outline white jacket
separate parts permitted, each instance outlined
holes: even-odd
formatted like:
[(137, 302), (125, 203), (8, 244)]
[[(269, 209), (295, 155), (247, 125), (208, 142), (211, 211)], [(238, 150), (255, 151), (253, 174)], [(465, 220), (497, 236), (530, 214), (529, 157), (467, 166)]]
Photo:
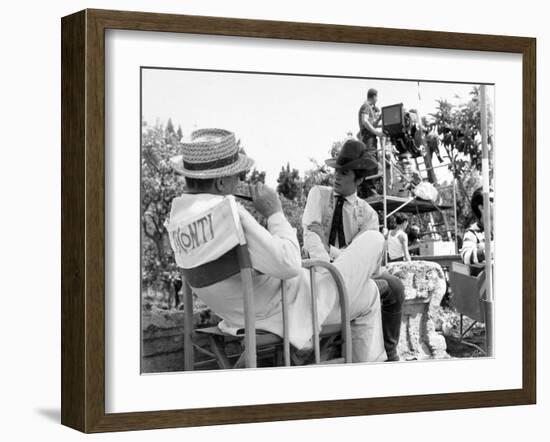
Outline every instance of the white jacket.
[[(267, 229), (261, 226), (245, 208), (239, 204), (238, 212), (248, 246), (253, 268), (253, 281), (256, 316), (256, 328), (283, 336), (280, 284), (283, 279), (289, 302), (289, 319), (290, 341), (297, 348), (309, 347), (313, 331), (311, 316), (311, 305), (309, 271), (301, 267), (301, 256), (295, 229), (291, 227), (282, 212), (274, 213), (267, 221)], [(193, 289), (199, 298), (224, 320), (218, 325), (224, 332), (235, 334), (238, 329), (244, 328), (243, 295), (240, 275), (238, 274), (225, 280), (207, 287)], [(207, 194), (185, 194), (173, 200), (170, 215), (171, 221), (200, 214), (208, 204), (217, 204), (224, 196)], [(318, 307), (319, 325), (323, 322), (328, 315), (335, 302), (335, 286), (331, 283), (319, 286)]]

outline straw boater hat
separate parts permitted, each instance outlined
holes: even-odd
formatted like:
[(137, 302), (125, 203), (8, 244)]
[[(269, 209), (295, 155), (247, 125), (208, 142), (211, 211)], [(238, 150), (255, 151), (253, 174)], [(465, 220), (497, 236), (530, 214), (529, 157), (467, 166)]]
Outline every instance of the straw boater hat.
[(202, 129), (192, 132), (191, 137), (191, 141), (187, 142), (181, 141), (181, 147), (182, 155), (171, 158), (172, 167), (179, 173), (186, 177), (198, 179), (207, 179), (235, 175), (250, 169), (254, 163), (252, 159), (239, 152), (239, 147), (232, 132), (222, 129), (211, 128), (213, 129)]
[(362, 142), (354, 139), (348, 139), (342, 147), (337, 157), (325, 160), (326, 165), (333, 168), (343, 170), (363, 170), (376, 168), (378, 167), (378, 163), (374, 157), (367, 153), (366, 145)]

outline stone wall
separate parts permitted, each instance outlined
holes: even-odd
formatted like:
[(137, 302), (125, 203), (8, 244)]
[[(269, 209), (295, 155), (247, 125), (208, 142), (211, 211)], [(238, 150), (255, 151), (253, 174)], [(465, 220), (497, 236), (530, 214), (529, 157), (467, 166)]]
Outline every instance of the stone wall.
[[(162, 309), (150, 306), (142, 311), (142, 345), (141, 372), (148, 373), (180, 371), (184, 371), (184, 311), (176, 309)], [(203, 327), (217, 324), (219, 318), (213, 316), (207, 308), (202, 308), (195, 311), (194, 316), (194, 327)], [(207, 357), (195, 351), (195, 361), (206, 361)], [(207, 364), (202, 368), (213, 369), (218, 367), (214, 364)]]

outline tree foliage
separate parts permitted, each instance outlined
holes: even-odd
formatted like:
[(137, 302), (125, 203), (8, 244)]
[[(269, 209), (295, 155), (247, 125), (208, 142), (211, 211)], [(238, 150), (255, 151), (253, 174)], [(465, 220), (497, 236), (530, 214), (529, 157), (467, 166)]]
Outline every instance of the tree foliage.
[[(437, 134), (436, 140), (429, 140), (433, 143), (439, 143), (445, 150), (451, 161), (450, 169), (457, 184), (457, 202), (458, 224), (461, 228), (468, 223), (471, 217), (469, 202), (473, 192), (481, 183), (480, 175), (482, 164), (480, 88), (476, 86), (471, 89), (469, 100), (454, 106), (446, 100), (441, 99), (437, 101), (436, 111), (430, 115), (431, 119), (429, 123), (433, 133)], [(490, 176), (492, 176), (492, 159), (493, 141), (492, 137), (493, 121), (492, 113), (488, 107), (487, 114), (487, 124)], [(452, 203), (452, 198), (447, 193), (442, 196), (446, 203)]]
[[(430, 114), (431, 120), (429, 124), (437, 130), (439, 144), (442, 145), (452, 162), (451, 170), (456, 180), (463, 180), (466, 174), (473, 170), (481, 171), (482, 155), (481, 132), (480, 90), (477, 86), (472, 88), (469, 100), (455, 106), (443, 99), (437, 100), (436, 112)], [(489, 108), (487, 114), (488, 136), (488, 146), (490, 155), (492, 150), (492, 114)]]
[(164, 226), (164, 221), (168, 218), (172, 200), (182, 192), (184, 180), (176, 174), (170, 164), (170, 158), (179, 154), (177, 135), (174, 131), (173, 124), (153, 127), (143, 124), (142, 128), (141, 185), (141, 227), (143, 244), (142, 251), (142, 280), (145, 285), (167, 285), (172, 281), (176, 273), (175, 262), (168, 240), (167, 232)]
[(176, 132), (175, 131), (173, 123), (171, 118), (169, 118), (167, 124), (166, 123), (165, 133), (170, 136), (175, 135)]
[(244, 180), (245, 183), (250, 184), (255, 184), (259, 182), (264, 183), (265, 183), (266, 172), (264, 171), (259, 171), (255, 168), (252, 169), (252, 170), (248, 172)]
[(296, 200), (291, 200), (281, 195), (281, 200), (283, 212), (288, 220), (292, 227), (296, 229), (297, 237), (299, 243), (302, 248), (303, 245), (303, 239), (302, 218), (305, 205), (305, 202), (300, 201)]
[(302, 196), (303, 183), (300, 178), (298, 169), (290, 169), (290, 165), (287, 161), (287, 165), (282, 167), (279, 176), (277, 180), (277, 192), (283, 195), (290, 200), (300, 199)]
[[(482, 185), (482, 180), (481, 173), (476, 169), (468, 166), (464, 173), (465, 178), (462, 181), (461, 185), (465, 192), (456, 192), (457, 216), (457, 226), (459, 231), (460, 231), (468, 227), (475, 219), (470, 206), (471, 197), (475, 190)], [(441, 204), (453, 206), (453, 196), (452, 183), (445, 182), (442, 189), (439, 192)], [(449, 216), (449, 222), (454, 224), (454, 213)]]
[(334, 182), (334, 173), (329, 167), (324, 164), (319, 164), (315, 159), (310, 159), (313, 166), (304, 173), (303, 190), (302, 194), (304, 199), (308, 197), (307, 196), (312, 187), (316, 185), (328, 186), (332, 186)]

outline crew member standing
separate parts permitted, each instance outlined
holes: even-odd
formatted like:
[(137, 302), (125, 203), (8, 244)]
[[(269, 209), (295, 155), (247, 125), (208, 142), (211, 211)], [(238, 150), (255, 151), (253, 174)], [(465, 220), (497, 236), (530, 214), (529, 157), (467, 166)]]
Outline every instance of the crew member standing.
[(385, 136), (382, 130), (377, 129), (381, 119), (380, 109), (375, 106), (378, 100), (378, 93), (376, 89), (370, 88), (367, 93), (367, 99), (361, 106), (358, 113), (359, 127), (359, 139), (366, 145), (368, 153), (378, 158), (376, 154), (377, 144), (377, 137)]
[[(464, 235), (462, 248), (460, 252), (462, 260), (466, 264), (479, 264), (485, 262), (485, 239), (483, 217), (483, 188), (480, 187), (474, 191), (471, 201), (471, 208), (476, 220), (469, 226)], [(490, 209), (490, 216), (492, 217), (493, 210), (491, 206)], [(490, 201), (492, 204), (492, 196), (490, 196)]]
[[(367, 153), (372, 156), (378, 161), (379, 159), (377, 148), (378, 146), (377, 137), (385, 136), (382, 130), (377, 129), (381, 119), (381, 114), (380, 109), (375, 106), (378, 100), (378, 93), (376, 89), (370, 88), (367, 93), (367, 100), (361, 106), (358, 113), (359, 132), (358, 137), (365, 145), (367, 149)], [(376, 189), (378, 180), (373, 177), (379, 174), (378, 164), (367, 170), (367, 176), (371, 177), (366, 183), (366, 187), (365, 191), (367, 196), (376, 196), (378, 193)]]

